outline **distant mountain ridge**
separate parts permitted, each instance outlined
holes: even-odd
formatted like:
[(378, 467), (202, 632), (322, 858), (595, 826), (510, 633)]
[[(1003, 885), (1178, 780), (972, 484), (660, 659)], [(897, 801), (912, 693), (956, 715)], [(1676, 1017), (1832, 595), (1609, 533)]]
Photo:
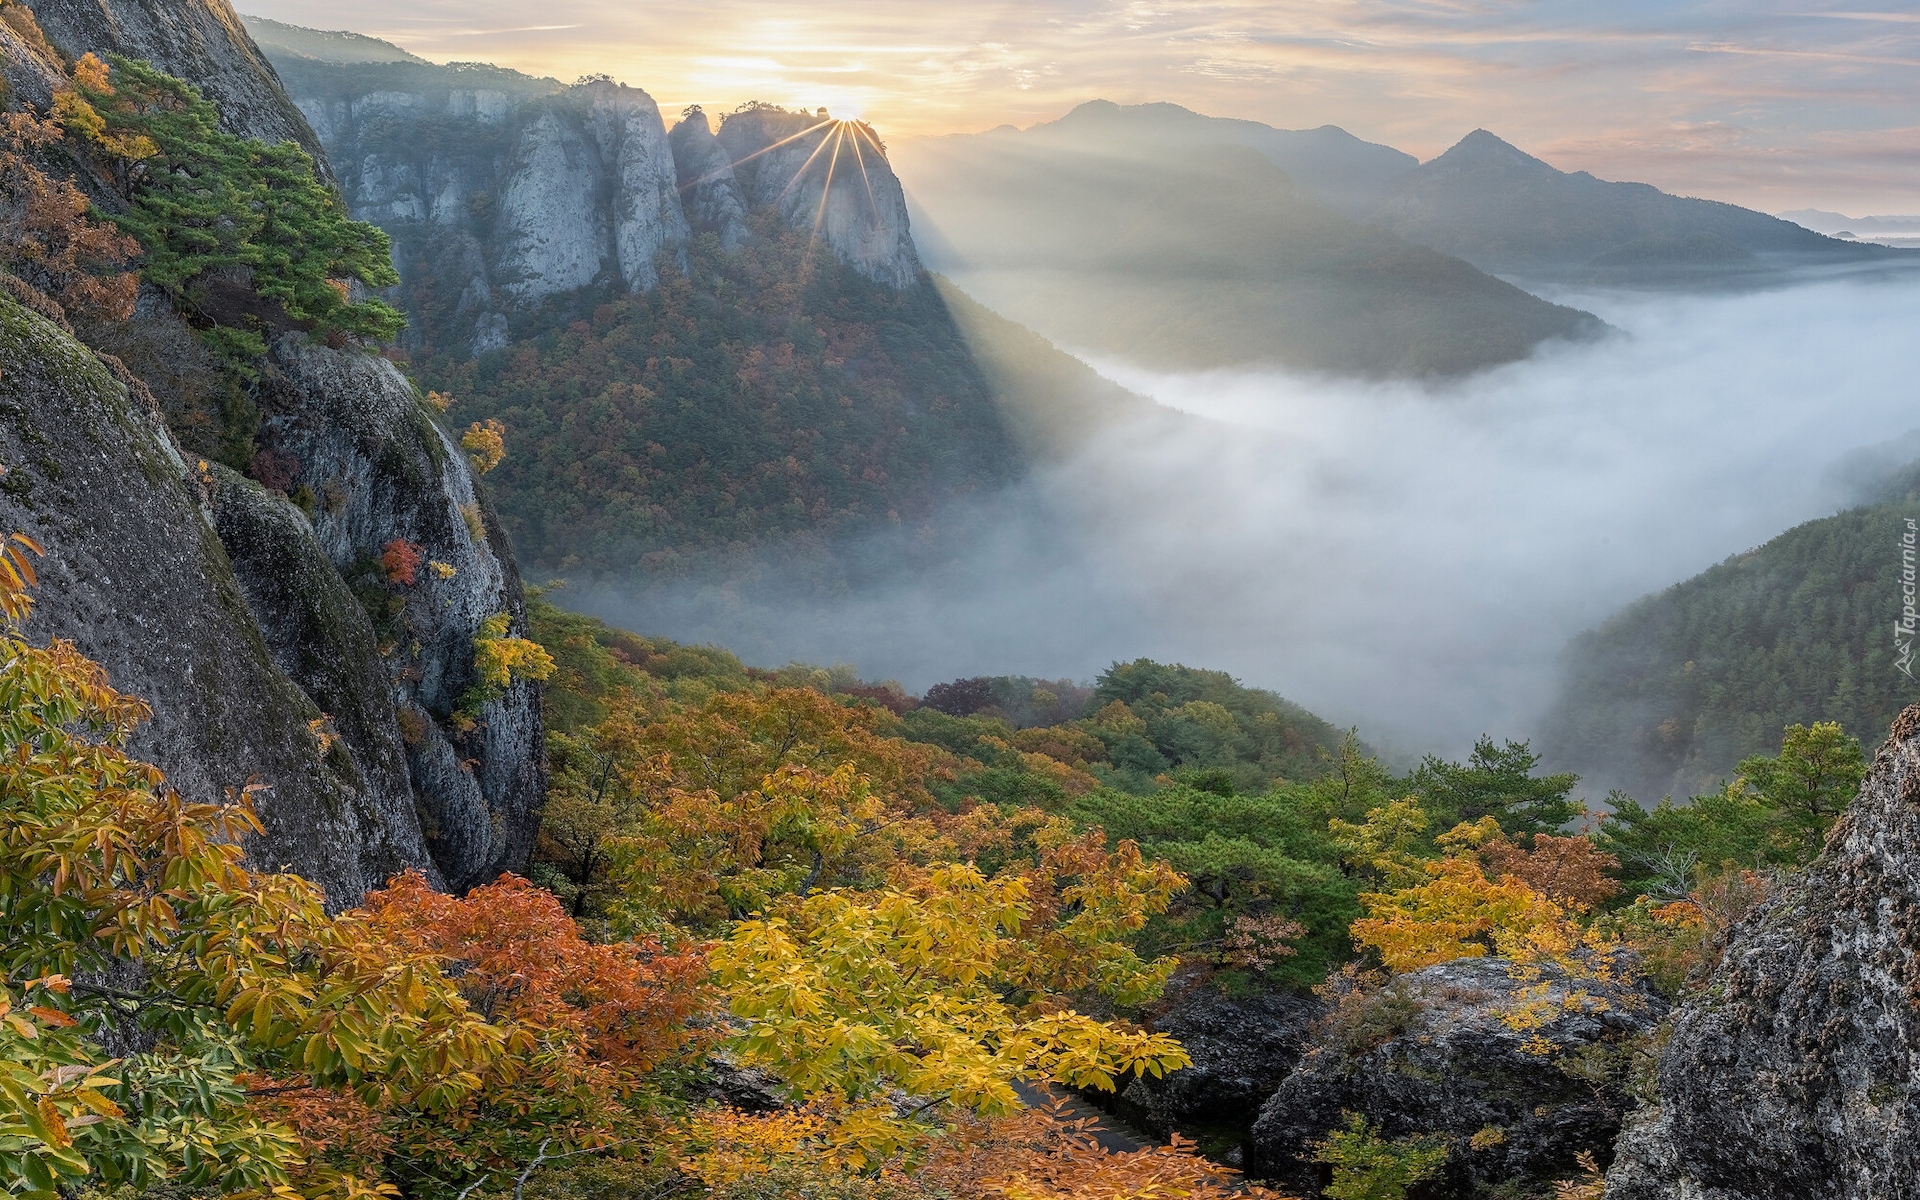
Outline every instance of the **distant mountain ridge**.
[(1758, 270), (1767, 267), (1870, 261), (1891, 256), (1894, 252), (1835, 239), (1769, 215), (1721, 202), (1672, 196), (1646, 184), (1607, 182), (1586, 172), (1564, 173), (1483, 129), (1473, 131), (1449, 150), (1400, 177), (1367, 218), (1411, 240), (1459, 256), (1489, 272), (1610, 282), (1649, 278), (1660, 269), (1692, 274)]
[[(1345, 216), (1322, 197), (1375, 192), (1414, 160), (1334, 130), (1294, 135), (1248, 122), (1219, 123), (1167, 104), (1127, 108), (1095, 103), (1032, 130), (902, 142), (893, 153), (912, 189), (922, 228), (932, 227), (929, 258), (985, 302), (1056, 341), (1176, 370), (1263, 364), (1371, 376), (1452, 376), (1525, 357), (1546, 339), (1590, 337), (1604, 327), (1588, 314), (1543, 301), (1464, 262)], [(1278, 157), (1294, 164), (1299, 180), (1275, 164)]]

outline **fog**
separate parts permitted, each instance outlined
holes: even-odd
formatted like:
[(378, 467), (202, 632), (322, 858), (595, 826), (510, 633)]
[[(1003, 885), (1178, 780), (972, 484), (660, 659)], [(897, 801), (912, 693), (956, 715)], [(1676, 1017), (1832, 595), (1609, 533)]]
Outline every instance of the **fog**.
[(1857, 499), (1863, 450), (1920, 428), (1920, 279), (1817, 283), (1742, 296), (1573, 294), (1551, 297), (1596, 312), (1621, 332), (1597, 343), (1552, 346), (1532, 359), (1449, 385), (1371, 384), (1268, 372), (1152, 373), (1113, 359), (1091, 360), (1108, 377), (1194, 419), (1145, 421), (1101, 433), (1063, 463), (1038, 472), (1016, 503), (995, 512), (964, 563), (935, 577), (868, 588), (832, 599), (749, 599), (738, 589), (689, 590), (636, 605), (611, 592), (577, 596), (575, 602), (643, 632), (726, 645), (751, 663), (853, 663), (867, 679), (895, 678), (912, 689), (974, 673), (1090, 678), (1114, 660), (1145, 656), (1222, 669), (1350, 725), (1391, 755), (1462, 751), (1479, 733), (1530, 737), (1553, 696), (1556, 660), (1568, 639), (1633, 600)]

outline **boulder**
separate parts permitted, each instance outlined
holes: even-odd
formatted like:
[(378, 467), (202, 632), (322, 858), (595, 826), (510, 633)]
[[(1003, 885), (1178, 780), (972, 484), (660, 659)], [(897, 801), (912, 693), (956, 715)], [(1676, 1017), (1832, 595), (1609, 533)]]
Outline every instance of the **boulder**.
[(1799, 880), (1784, 888), (1732, 932), (1728, 951), (1706, 985), (1678, 1009), (1658, 1061), (1656, 1094), (1621, 1138), (1608, 1178), (1609, 1200), (1908, 1200), (1920, 1192), (1920, 705), (1901, 713), (1852, 806), (1833, 827), (1822, 854)]
[(1313, 997), (1282, 991), (1243, 997), (1227, 996), (1205, 983), (1184, 990), (1148, 1025), (1155, 1031), (1175, 1037), (1192, 1059), (1192, 1065), (1158, 1079), (1136, 1079), (1121, 1096), (1127, 1115), (1133, 1122), (1161, 1136), (1177, 1132), (1192, 1138), (1206, 1134), (1209, 1145), (1224, 1139), (1221, 1135), (1246, 1132), (1263, 1105), (1295, 1068), (1326, 1005)]
[[(1574, 1173), (1580, 1150), (1604, 1155), (1630, 1106), (1626, 1087), (1633, 1051), (1666, 1013), (1666, 1004), (1644, 984), (1572, 976), (1555, 966), (1523, 966), (1495, 958), (1464, 958), (1408, 973), (1377, 991), (1354, 988), (1336, 999), (1298, 1066), (1263, 1105), (1248, 1144), (1246, 1170), (1300, 1194), (1315, 1194), (1330, 1178), (1313, 1159), (1317, 1145), (1351, 1113), (1362, 1115), (1383, 1137), (1439, 1136), (1450, 1149), (1443, 1175), (1424, 1186), (1431, 1198), (1477, 1196), (1500, 1184), (1535, 1184)], [(1633, 973), (1623, 957), (1604, 973), (1624, 979)]]

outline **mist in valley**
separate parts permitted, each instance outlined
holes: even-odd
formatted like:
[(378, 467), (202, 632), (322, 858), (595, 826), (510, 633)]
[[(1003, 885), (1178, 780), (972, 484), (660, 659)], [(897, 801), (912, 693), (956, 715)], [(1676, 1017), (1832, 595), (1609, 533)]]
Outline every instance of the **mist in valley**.
[(1632, 600), (1855, 500), (1870, 470), (1860, 452), (1919, 427), (1920, 340), (1910, 336), (1920, 278), (1820, 282), (1744, 295), (1577, 294), (1554, 298), (1599, 314), (1620, 332), (1596, 343), (1550, 343), (1531, 359), (1446, 385), (1353, 382), (1270, 371), (1153, 372), (1110, 357), (1093, 360), (1105, 376), (1186, 416), (1158, 413), (1110, 426), (998, 504), (967, 515), (976, 530), (969, 553), (946, 568), (824, 596), (766, 585), (653, 588), (642, 605), (615, 588), (584, 592), (570, 600), (635, 629), (730, 647), (751, 663), (845, 663), (916, 690), (946, 678), (1003, 673), (1090, 678), (1112, 662), (1142, 656), (1222, 669), (1350, 725), (1392, 756), (1464, 750), (1478, 734), (1530, 737), (1553, 696), (1556, 661), (1567, 640)]

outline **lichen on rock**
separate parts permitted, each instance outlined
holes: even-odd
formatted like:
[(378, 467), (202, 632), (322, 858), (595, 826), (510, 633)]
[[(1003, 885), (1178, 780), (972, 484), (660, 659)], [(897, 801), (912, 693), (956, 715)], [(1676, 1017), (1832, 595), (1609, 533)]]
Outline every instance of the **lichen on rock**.
[(1920, 705), (1901, 713), (1852, 806), (1834, 827), (1812, 866), (1733, 931), (1726, 954), (1704, 987), (1677, 1010), (1659, 1059), (1656, 1095), (1621, 1138), (1607, 1181), (1610, 1200), (1904, 1200), (1920, 1193), (1920, 894)]
[(1627, 1089), (1633, 1055), (1667, 1010), (1664, 1002), (1620, 963), (1578, 979), (1553, 964), (1523, 965), (1492, 957), (1458, 959), (1399, 976), (1382, 990), (1356, 989), (1337, 997), (1298, 1067), (1265, 1103), (1249, 1140), (1247, 1171), (1309, 1195), (1325, 1184), (1324, 1168), (1314, 1159), (1319, 1145), (1354, 1112), (1389, 1139), (1437, 1134), (1450, 1150), (1444, 1169), (1422, 1191), (1435, 1199), (1483, 1195), (1490, 1187), (1518, 1182), (1545, 1188), (1545, 1181), (1573, 1174), (1580, 1151), (1604, 1155), (1631, 1104)]

